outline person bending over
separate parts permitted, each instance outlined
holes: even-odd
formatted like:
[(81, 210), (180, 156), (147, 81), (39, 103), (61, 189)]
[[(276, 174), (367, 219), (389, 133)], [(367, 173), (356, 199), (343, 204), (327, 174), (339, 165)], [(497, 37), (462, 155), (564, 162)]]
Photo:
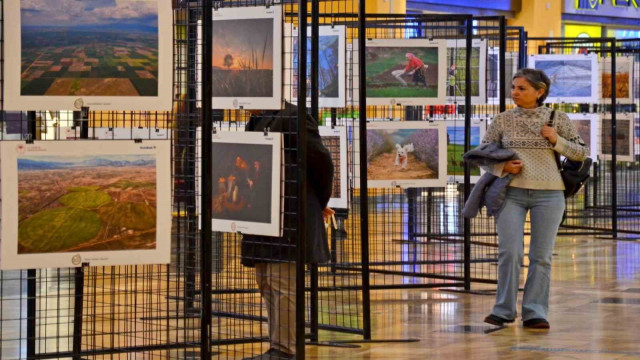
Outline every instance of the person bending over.
[(412, 76), (412, 80), (414, 85), (422, 85), (426, 88), (428, 86), (426, 78), (426, 69), (429, 67), (422, 60), (417, 57), (412, 53), (406, 53), (405, 57), (408, 62), (406, 66), (403, 70), (394, 70), (392, 73), (393, 76), (405, 86), (408, 86), (407, 82), (402, 78), (408, 75)]

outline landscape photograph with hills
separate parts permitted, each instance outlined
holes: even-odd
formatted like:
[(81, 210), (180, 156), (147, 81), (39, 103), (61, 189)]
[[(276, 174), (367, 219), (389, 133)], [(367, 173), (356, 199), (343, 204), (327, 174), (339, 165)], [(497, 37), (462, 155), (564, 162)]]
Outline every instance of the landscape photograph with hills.
[(21, 96), (158, 96), (158, 0), (93, 0), (77, 1), (55, 0), (22, 0), (20, 4), (21, 22)]
[(156, 248), (156, 213), (157, 209), (156, 174), (156, 155), (107, 155), (45, 156), (20, 155), (18, 161), (18, 254), (128, 250), (140, 249), (147, 250)]

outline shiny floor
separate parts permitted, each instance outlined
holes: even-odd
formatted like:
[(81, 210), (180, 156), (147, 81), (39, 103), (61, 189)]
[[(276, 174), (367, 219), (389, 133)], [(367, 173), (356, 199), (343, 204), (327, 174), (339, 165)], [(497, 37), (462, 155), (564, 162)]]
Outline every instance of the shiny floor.
[[(564, 237), (557, 240), (553, 267), (549, 331), (524, 329), (519, 321), (505, 328), (494, 327), (481, 322), (490, 310), (494, 300), (493, 285), (473, 284), (471, 293), (443, 289), (385, 290), (372, 291), (371, 312), (373, 338), (376, 342), (349, 347), (306, 346), (307, 359), (568, 359), (640, 359), (640, 241), (619, 241), (586, 237)], [(199, 323), (196, 318), (184, 321), (161, 320), (167, 313), (164, 289), (158, 286), (167, 283), (165, 278), (148, 277), (140, 286), (143, 297), (125, 292), (116, 297), (107, 296), (117, 287), (130, 288), (126, 281), (140, 282), (140, 276), (125, 272), (98, 278), (99, 282), (93, 285), (94, 308), (86, 309), (96, 320), (93, 327), (85, 329), (84, 347), (99, 348), (113, 343), (120, 346), (147, 345), (159, 341), (182, 342), (198, 341)], [(0, 335), (0, 359), (25, 359), (25, 289), (23, 275), (4, 273), (2, 279), (0, 316), (3, 320)], [(70, 282), (61, 280), (58, 275), (39, 285), (41, 293), (47, 288), (54, 289), (41, 305), (49, 311), (40, 313), (39, 350), (70, 350), (71, 316), (73, 308), (61, 292), (69, 289)], [(215, 317), (212, 338), (230, 334), (234, 336), (265, 336), (266, 324), (253, 320), (232, 320)], [(91, 360), (167, 360), (198, 359), (197, 346), (192, 351), (172, 350), (90, 356)], [(216, 309), (260, 315), (260, 300), (256, 293), (225, 298), (226, 307)], [(238, 359), (260, 353), (269, 346), (265, 343), (233, 345), (217, 348), (220, 352), (214, 359)], [(320, 331), (320, 341), (326, 342), (361, 339), (357, 336)], [(353, 313), (358, 313), (358, 300), (342, 298), (334, 303), (321, 297), (321, 303), (331, 311), (340, 303), (355, 307)], [(110, 321), (114, 312), (118, 315), (118, 322)], [(168, 313), (182, 313), (177, 306)], [(333, 314), (349, 313), (343, 309)], [(252, 281), (243, 279), (243, 286)], [(402, 340), (415, 340), (411, 342), (393, 342)], [(63, 342), (54, 340), (61, 335)], [(527, 275), (523, 268), (522, 279)], [(17, 277), (15, 282), (8, 275)]]
[[(362, 344), (358, 349), (346, 349), (327, 347), (307, 347), (307, 359), (570, 359), (640, 359), (640, 242), (582, 238), (559, 238), (555, 249), (549, 319), (552, 328), (548, 331), (524, 329), (520, 321), (501, 329), (483, 323), (483, 319), (489, 312), (494, 300), (493, 295), (482, 295), (433, 290), (410, 290), (376, 291), (372, 295), (373, 340), (419, 339), (419, 342)], [(473, 286), (479, 290), (483, 286)]]

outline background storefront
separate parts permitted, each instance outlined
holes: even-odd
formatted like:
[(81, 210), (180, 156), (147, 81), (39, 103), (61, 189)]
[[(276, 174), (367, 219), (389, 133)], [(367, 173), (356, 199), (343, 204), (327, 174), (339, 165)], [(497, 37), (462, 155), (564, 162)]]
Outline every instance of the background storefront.
[(634, 0), (565, 0), (562, 16), (563, 32), (563, 37), (614, 37), (620, 39), (640, 38), (640, 1)]

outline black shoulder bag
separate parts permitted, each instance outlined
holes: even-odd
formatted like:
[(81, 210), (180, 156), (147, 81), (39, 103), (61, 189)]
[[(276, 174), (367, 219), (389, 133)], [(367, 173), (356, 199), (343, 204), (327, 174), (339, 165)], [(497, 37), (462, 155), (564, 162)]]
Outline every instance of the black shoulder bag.
[[(562, 162), (560, 159), (560, 154), (554, 151), (556, 162), (562, 178), (565, 188), (564, 192), (565, 198), (575, 195), (584, 185), (590, 177), (590, 169), (593, 162), (591, 158), (587, 158), (583, 161), (575, 161), (565, 158)], [(552, 110), (548, 124), (551, 127), (553, 127), (555, 118), (555, 110)]]

